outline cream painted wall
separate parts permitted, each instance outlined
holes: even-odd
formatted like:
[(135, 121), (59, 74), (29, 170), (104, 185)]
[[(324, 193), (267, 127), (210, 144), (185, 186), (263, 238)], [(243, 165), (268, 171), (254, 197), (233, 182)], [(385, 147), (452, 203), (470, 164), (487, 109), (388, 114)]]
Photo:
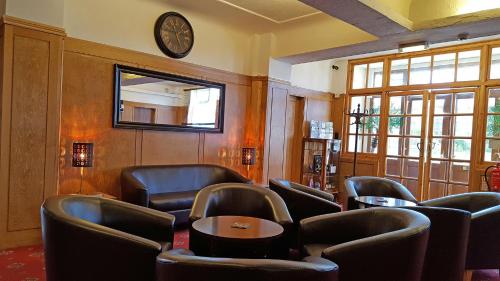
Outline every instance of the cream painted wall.
[(342, 21), (334, 19), (327, 15), (321, 15), (308, 18), (305, 20), (287, 25), (285, 29), (279, 29), (274, 32), (276, 39), (276, 47), (274, 48), (272, 56), (277, 58), (297, 54), (358, 43), (369, 41), (378, 39), (376, 37)]
[(191, 11), (185, 11), (169, 4), (163, 0), (65, 0), (64, 25), (69, 36), (153, 54), (164, 56), (158, 48), (154, 39), (153, 32), (155, 21), (163, 13), (169, 11), (178, 11), (189, 19), (193, 27), (195, 35), (195, 44), (190, 54), (182, 60), (188, 62), (243, 74), (251, 74), (251, 34), (242, 32), (208, 18), (203, 14)]
[(269, 71), (268, 75), (269, 77), (284, 81), (290, 81), (291, 77), (291, 71), (292, 65), (288, 63), (284, 62), (271, 58), (269, 60)]
[[(431, 20), (475, 12), (490, 9), (500, 8), (500, 0), (424, 0), (413, 0), (410, 7), (410, 19), (415, 22), (422, 21)], [(390, 0), (383, 0), (386, 1)]]
[[(345, 94), (346, 90), (347, 72), (347, 60), (324, 60), (322, 61), (312, 62), (293, 65), (291, 68), (291, 84), (299, 87), (311, 89), (319, 91), (330, 92), (336, 94)], [(338, 66), (339, 70), (333, 70), (332, 65)]]
[(27, 19), (37, 22), (59, 27), (63, 27), (64, 23), (64, 8), (65, 0), (3, 0), (5, 8), (2, 14), (6, 14), (10, 16)]

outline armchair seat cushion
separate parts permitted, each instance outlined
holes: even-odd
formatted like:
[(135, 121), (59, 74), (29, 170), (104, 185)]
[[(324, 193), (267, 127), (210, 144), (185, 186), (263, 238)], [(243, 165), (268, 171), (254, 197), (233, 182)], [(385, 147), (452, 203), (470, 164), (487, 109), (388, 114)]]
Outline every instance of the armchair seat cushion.
[(332, 244), (305, 244), (303, 249), (306, 256), (322, 257), (322, 251), (332, 246), (335, 246)]
[(192, 207), (197, 191), (196, 189), (191, 191), (173, 192), (164, 193), (152, 194), (151, 193), (149, 203), (150, 207), (157, 210), (166, 211), (178, 210), (185, 209), (189, 209)]

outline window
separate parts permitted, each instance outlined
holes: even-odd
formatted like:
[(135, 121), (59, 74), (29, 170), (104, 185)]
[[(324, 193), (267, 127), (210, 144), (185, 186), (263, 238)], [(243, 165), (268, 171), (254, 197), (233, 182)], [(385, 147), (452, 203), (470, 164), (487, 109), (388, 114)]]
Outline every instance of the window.
[(409, 60), (407, 59), (403, 59), (399, 60), (393, 60), (391, 63), (390, 85), (391, 86), (400, 86), (407, 85), (408, 83), (408, 64)]
[(491, 61), (490, 75), (490, 79), (500, 79), (500, 47), (495, 47), (497, 48), (493, 48), (491, 54), (492, 54)]
[(433, 58), (434, 62), (433, 61), (432, 78), (432, 83), (440, 83), (453, 82), (455, 79), (455, 63), (456, 53), (452, 53), (448, 54), (435, 55)]
[[(366, 95), (361, 96), (350, 96), (350, 112), (356, 112), (359, 104), (360, 112), (369, 114), (361, 120), (362, 124), (359, 126), (359, 130), (357, 151), (365, 153), (377, 153), (378, 149), (378, 138), (380, 118), (381, 96), (379, 95)], [(356, 143), (356, 125), (352, 123), (356, 120), (351, 116), (349, 123), (348, 152), (354, 152)]]
[(422, 84), (429, 84), (431, 79), (431, 59), (430, 55), (425, 57), (421, 57), (411, 58), (410, 69), (410, 83), (411, 85)]
[(500, 162), (500, 88), (496, 88), (494, 89), (490, 89), (488, 94), (487, 109), (486, 132), (485, 144), (484, 151), (484, 161)]
[(481, 50), (475, 50), (471, 51), (458, 52), (457, 78), (456, 81), (474, 81), (479, 80), (480, 70), (480, 64)]
[(354, 65), (353, 72), (352, 89), (378, 88), (382, 87), (383, 75), (383, 70), (384, 62), (374, 62), (376, 63)]

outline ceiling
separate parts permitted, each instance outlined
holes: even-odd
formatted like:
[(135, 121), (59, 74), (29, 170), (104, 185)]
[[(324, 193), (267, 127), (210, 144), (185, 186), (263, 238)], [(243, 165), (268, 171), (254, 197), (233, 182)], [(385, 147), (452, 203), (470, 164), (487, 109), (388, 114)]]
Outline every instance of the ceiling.
[(320, 13), (322, 13), (317, 10), (296, 0), (254, 0), (250, 1), (246, 0), (217, 0), (220, 2), (233, 7), (257, 16), (272, 22), (280, 24), (292, 21), (313, 15)]

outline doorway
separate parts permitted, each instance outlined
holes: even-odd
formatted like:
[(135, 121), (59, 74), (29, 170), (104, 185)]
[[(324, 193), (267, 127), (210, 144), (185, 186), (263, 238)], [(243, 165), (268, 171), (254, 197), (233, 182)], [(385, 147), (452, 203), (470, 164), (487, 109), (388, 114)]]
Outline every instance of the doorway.
[(304, 134), (303, 130), (304, 120), (304, 98), (290, 95), (287, 98), (285, 129), (284, 161), (284, 179), (296, 182), (300, 182), (301, 148), (302, 141)]

